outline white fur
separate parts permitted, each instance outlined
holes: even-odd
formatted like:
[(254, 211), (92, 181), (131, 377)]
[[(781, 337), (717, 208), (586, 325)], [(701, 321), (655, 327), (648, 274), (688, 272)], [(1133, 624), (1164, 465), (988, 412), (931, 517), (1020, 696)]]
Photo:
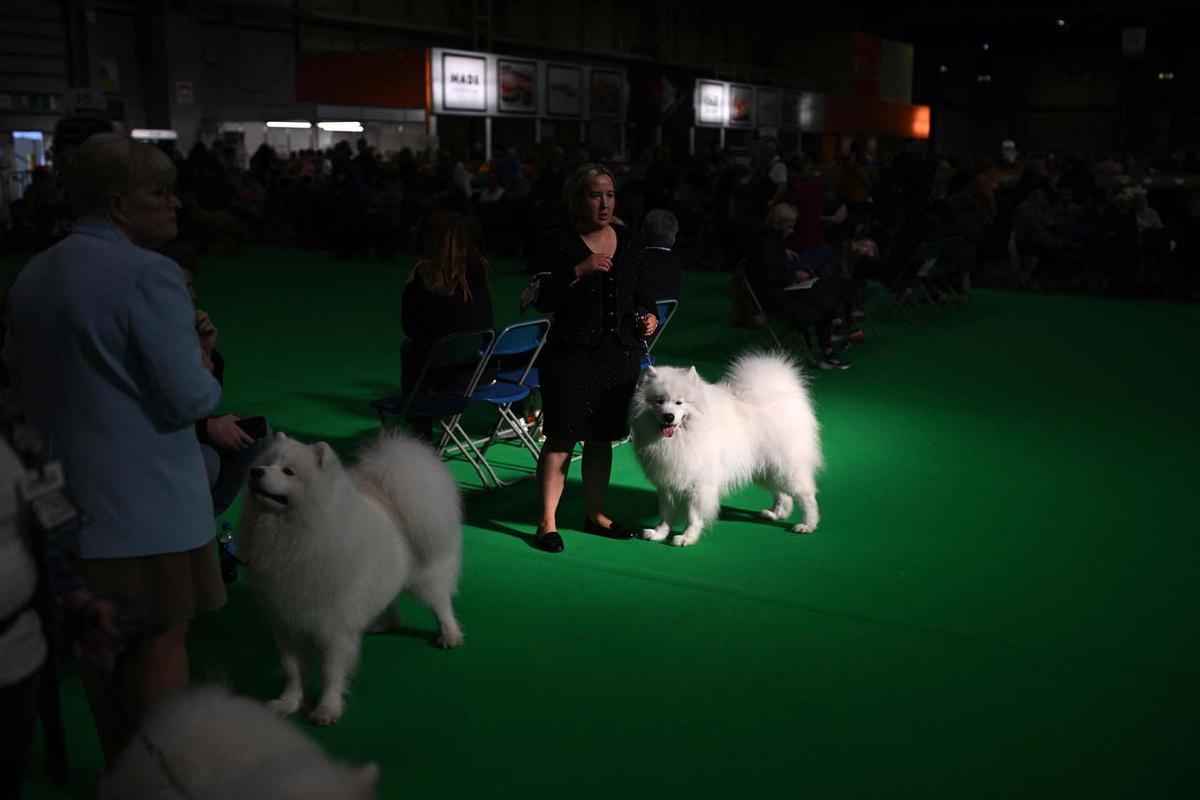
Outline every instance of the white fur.
[[(636, 455), (650, 481), (657, 487), (661, 520), (655, 528), (643, 530), (643, 537), (657, 542), (669, 538), (672, 523), (685, 519), (687, 527), (670, 542), (680, 547), (695, 544), (705, 528), (718, 516), (721, 496), (752, 481), (774, 492), (775, 505), (760, 512), (766, 519), (785, 520), (792, 513), (794, 497), (802, 504), (805, 519), (791, 530), (806, 533), (815, 530), (819, 521), (815, 475), (822, 465), (818, 423), (800, 370), (792, 359), (778, 354), (755, 353), (738, 357), (720, 383), (708, 383), (694, 370), (666, 367), (651, 368), (643, 375), (631, 404), (630, 418)], [(664, 414), (675, 415), (674, 436), (664, 436)]]
[(424, 443), (400, 434), (384, 434), (362, 452), (357, 467), (347, 471), (327, 443), (307, 445), (281, 435), (250, 472), (239, 535), (242, 553), (258, 601), (271, 624), (287, 680), (280, 697), (268, 704), (284, 716), (298, 712), (304, 700), (304, 683), (313, 657), (320, 661), (324, 689), (309, 716), (316, 724), (331, 724), (341, 716), (348, 677), (356, 664), (362, 633), (395, 625), (394, 597), (409, 591), (434, 611), (439, 624), (441, 645), (449, 649), (462, 643), (463, 635), (451, 605), (461, 571), (462, 515), (460, 490), (433, 449)]
[[(101, 800), (280, 800), (323, 800), (327, 798), (374, 799), (378, 768), (373, 764), (356, 768), (330, 760), (323, 750), (294, 727), (263, 708), (261, 704), (210, 685), (173, 698), (154, 709), (141, 730), (100, 783)], [(146, 741), (162, 752), (162, 761), (147, 748)], [(172, 786), (172, 777), (180, 786)]]

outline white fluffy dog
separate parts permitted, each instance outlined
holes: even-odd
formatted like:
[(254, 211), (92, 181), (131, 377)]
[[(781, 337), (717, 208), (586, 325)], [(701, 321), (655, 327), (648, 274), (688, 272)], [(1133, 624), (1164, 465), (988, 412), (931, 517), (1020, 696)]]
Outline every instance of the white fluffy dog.
[(819, 521), (815, 476), (822, 463), (819, 428), (802, 375), (792, 359), (776, 354), (748, 354), (737, 359), (720, 383), (706, 383), (695, 370), (665, 367), (651, 368), (643, 375), (631, 404), (630, 417), (636, 456), (658, 492), (661, 521), (655, 528), (643, 530), (643, 537), (657, 542), (668, 538), (673, 521), (686, 519), (686, 528), (670, 542), (680, 547), (695, 544), (706, 526), (718, 516), (721, 495), (752, 481), (774, 492), (774, 506), (761, 512), (766, 519), (785, 520), (792, 513), (794, 497), (801, 501), (805, 519), (791, 530), (804, 533), (815, 530)]
[(363, 451), (356, 467), (347, 471), (326, 442), (306, 445), (278, 433), (274, 444), (250, 471), (240, 530), (241, 549), (257, 600), (268, 618), (281, 655), (287, 685), (270, 706), (285, 716), (298, 712), (304, 699), (304, 678), (313, 657), (320, 661), (324, 687), (309, 719), (318, 724), (331, 724), (340, 717), (350, 672), (356, 664), (362, 633), (396, 625), (393, 599), (408, 590), (434, 611), (440, 628), (440, 644), (447, 649), (460, 645), (464, 639), (452, 607), (462, 566), (461, 498), (456, 484), (432, 447), (401, 434), (383, 435)]
[(154, 709), (138, 734), (100, 783), (101, 800), (185, 800), (325, 800), (331, 798), (362, 800), (374, 799), (378, 768), (373, 764), (357, 767), (335, 762), (308, 737), (255, 702), (232, 694), (219, 687), (204, 687), (169, 699)]

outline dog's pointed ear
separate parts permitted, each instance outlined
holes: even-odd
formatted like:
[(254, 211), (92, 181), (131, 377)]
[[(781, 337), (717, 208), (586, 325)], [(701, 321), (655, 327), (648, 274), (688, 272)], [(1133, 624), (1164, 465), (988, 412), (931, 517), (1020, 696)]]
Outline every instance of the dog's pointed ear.
[(653, 376), (657, 375), (657, 371), (653, 365), (648, 365), (646, 371), (646, 375)]
[(289, 440), (285, 433), (281, 431), (276, 431), (274, 439), (278, 442), (283, 442)]
[(313, 445), (316, 457), (318, 467), (322, 469), (326, 469), (334, 464), (338, 463), (338, 457), (328, 443), (321, 441)]
[(700, 381), (700, 376), (694, 365), (690, 367), (688, 374), (689, 379), (693, 381)]

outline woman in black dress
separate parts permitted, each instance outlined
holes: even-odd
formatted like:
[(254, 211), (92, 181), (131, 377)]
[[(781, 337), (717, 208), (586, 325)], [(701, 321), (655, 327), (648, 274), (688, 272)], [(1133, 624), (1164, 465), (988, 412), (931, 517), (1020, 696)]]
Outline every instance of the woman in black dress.
[(557, 532), (556, 513), (576, 441), (584, 441), (582, 465), (586, 512), (584, 531), (620, 539), (633, 538), (632, 530), (610, 519), (604, 511), (612, 463), (612, 443), (628, 434), (627, 412), (637, 382), (643, 349), (642, 339), (655, 331), (654, 300), (640, 278), (639, 249), (626, 229), (614, 222), (615, 196), (613, 175), (601, 165), (585, 164), (576, 169), (564, 185), (563, 198), (574, 224), (551, 232), (542, 256), (537, 308), (556, 314), (539, 362), (546, 439), (537, 468), (542, 505), (535, 544), (546, 552), (561, 552), (564, 543)]

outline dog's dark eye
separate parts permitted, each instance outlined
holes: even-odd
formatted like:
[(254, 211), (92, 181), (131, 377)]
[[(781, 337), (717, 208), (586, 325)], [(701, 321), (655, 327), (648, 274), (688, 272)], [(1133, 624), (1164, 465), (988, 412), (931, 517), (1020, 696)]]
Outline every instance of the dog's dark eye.
[(654, 401), (656, 404), (660, 405), (664, 404), (665, 400), (665, 398), (660, 396), (661, 397), (656, 397)]
[(679, 400), (675, 401), (676, 406), (677, 405), (682, 405), (683, 403), (683, 401), (682, 400)]
[(290, 476), (294, 476), (294, 471), (290, 468), (285, 468), (282, 470), (285, 475)]

